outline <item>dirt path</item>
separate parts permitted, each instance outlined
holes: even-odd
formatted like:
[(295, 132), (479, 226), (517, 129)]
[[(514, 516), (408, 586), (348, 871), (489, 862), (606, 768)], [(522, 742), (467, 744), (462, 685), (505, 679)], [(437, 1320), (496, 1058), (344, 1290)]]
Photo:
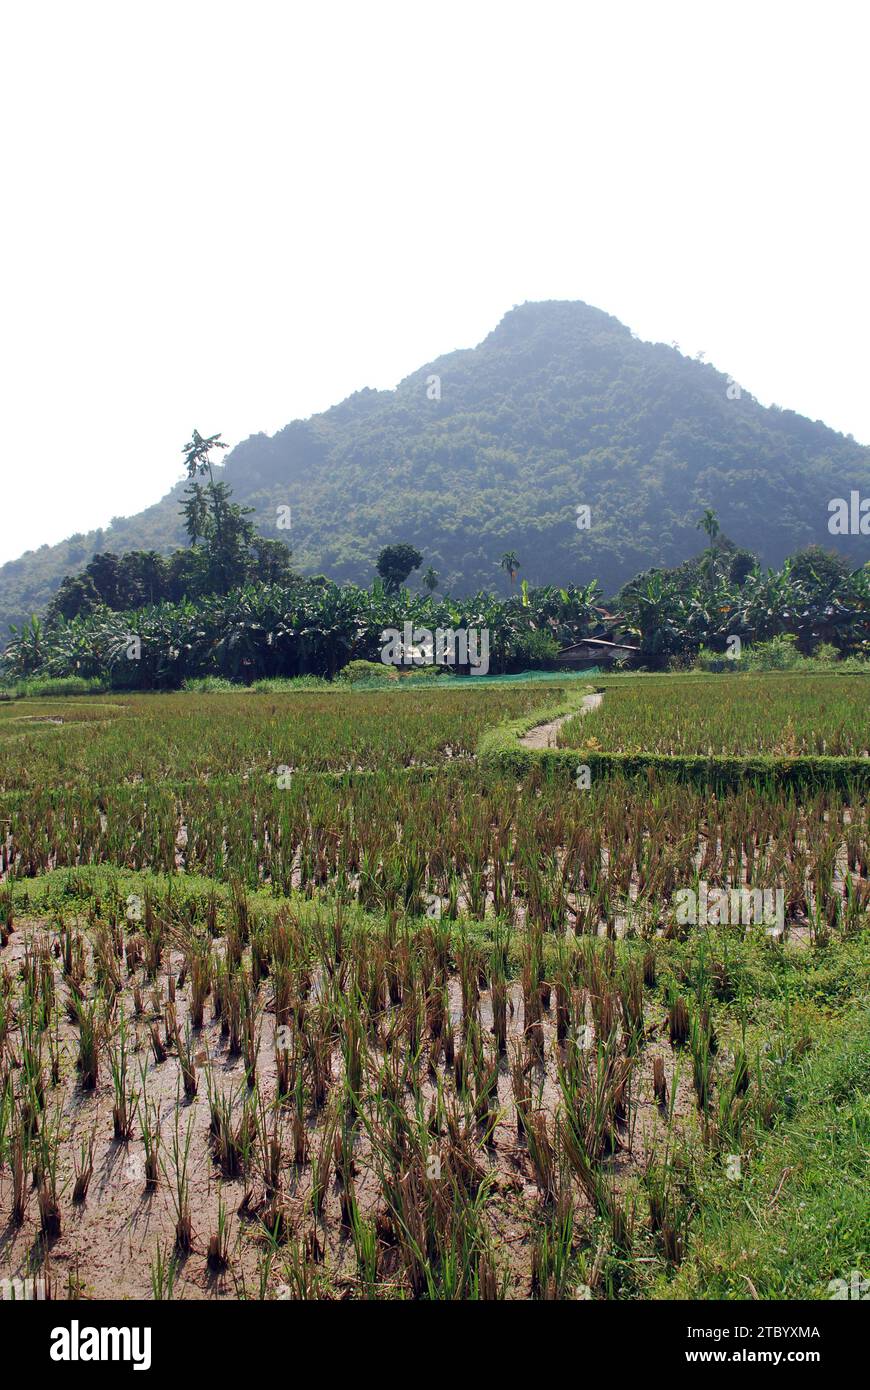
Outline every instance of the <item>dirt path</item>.
[(584, 697), (579, 711), (573, 711), (554, 720), (534, 727), (519, 739), (520, 746), (536, 749), (551, 748), (556, 747), (556, 735), (561, 726), (569, 720), (573, 718), (576, 713), (585, 713), (599, 706), (603, 697), (601, 693), (594, 693)]

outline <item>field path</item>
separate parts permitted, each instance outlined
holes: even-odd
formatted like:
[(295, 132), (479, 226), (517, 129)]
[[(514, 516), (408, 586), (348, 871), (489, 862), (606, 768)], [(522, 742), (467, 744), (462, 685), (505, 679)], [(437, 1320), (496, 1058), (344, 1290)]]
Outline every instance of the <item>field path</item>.
[(520, 738), (519, 742), (521, 746), (534, 749), (552, 748), (556, 747), (556, 735), (561, 726), (574, 717), (576, 713), (585, 713), (600, 706), (603, 697), (601, 692), (590, 694), (584, 697), (579, 711), (573, 711), (554, 720), (534, 727)]

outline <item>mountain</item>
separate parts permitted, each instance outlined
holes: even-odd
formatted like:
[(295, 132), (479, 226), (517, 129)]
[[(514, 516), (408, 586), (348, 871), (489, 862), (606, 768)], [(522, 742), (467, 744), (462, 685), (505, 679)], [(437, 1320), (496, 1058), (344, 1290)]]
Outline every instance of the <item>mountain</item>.
[[(529, 583), (600, 580), (609, 593), (642, 568), (679, 563), (698, 548), (697, 520), (705, 506), (714, 508), (725, 534), (772, 566), (811, 542), (838, 549), (858, 566), (870, 557), (870, 538), (828, 534), (828, 502), (856, 491), (870, 497), (870, 449), (796, 412), (764, 407), (711, 365), (686, 357), (673, 347), (639, 341), (619, 320), (580, 302), (554, 301), (516, 306), (477, 348), (450, 353), (417, 370), (392, 391), (361, 390), (321, 415), (293, 422), (273, 436), (253, 435), (231, 451), (221, 472), (234, 490), (234, 500), (254, 506), (261, 530), (291, 543), (296, 569), (368, 584), (379, 548), (398, 539), (416, 545), (454, 593), (509, 585), (497, 562), (506, 550), (516, 550)], [(0, 567), (0, 628), (44, 607), (63, 575), (80, 570), (99, 550), (172, 549), (185, 542), (178, 509), (181, 484), (138, 516), (114, 520), (109, 528), (31, 552)], [(292, 508), (292, 529), (276, 530), (277, 508)], [(590, 529), (577, 529), (577, 506), (591, 508)]]

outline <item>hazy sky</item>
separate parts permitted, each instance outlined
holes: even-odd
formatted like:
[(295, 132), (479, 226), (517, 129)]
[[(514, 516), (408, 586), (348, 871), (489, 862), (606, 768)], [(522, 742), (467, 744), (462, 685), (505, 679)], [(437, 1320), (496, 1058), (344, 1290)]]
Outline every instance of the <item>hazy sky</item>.
[(866, 4), (753, 3), (463, 0), (340, 3), (54, 0), (30, 6), (0, 0), (0, 127), (3, 131), (0, 230), (0, 378), (4, 472), (0, 506), (0, 561), (156, 501), (180, 475), (180, 448), (194, 426), (235, 441), (323, 409), (363, 386), (388, 387), (439, 353), (477, 344), (511, 306), (528, 299), (578, 298), (613, 313), (641, 336), (697, 350), (755, 394), (870, 441)]

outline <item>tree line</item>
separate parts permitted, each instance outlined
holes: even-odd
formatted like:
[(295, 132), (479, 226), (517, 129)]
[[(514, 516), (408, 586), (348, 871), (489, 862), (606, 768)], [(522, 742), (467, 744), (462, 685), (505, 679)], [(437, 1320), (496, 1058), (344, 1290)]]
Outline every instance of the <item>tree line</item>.
[(488, 628), (491, 671), (502, 672), (552, 664), (560, 649), (590, 635), (621, 633), (639, 648), (634, 663), (652, 670), (693, 658), (703, 647), (722, 652), (734, 637), (749, 645), (783, 635), (793, 636), (800, 651), (810, 655), (822, 642), (842, 656), (870, 656), (870, 565), (853, 572), (845, 559), (814, 545), (796, 553), (779, 569), (762, 569), (756, 558), (724, 536), (709, 507), (698, 524), (708, 541), (702, 553), (674, 569), (653, 568), (633, 578), (607, 603), (598, 584), (514, 588), (522, 563), (515, 550), (506, 551), (499, 563), (511, 579), (512, 595), (504, 600), (484, 590), (464, 599), (436, 593), (440, 579), (431, 566), (422, 576), (422, 591), (412, 593), (406, 582), (425, 558), (414, 546), (401, 542), (381, 549), (371, 587), (335, 583), (322, 576), (304, 578), (293, 572), (291, 551), (282, 541), (263, 538), (249, 519), (250, 509), (234, 503), (227, 483), (215, 480), (209, 456), (224, 447), (219, 436), (194, 434), (183, 450), (189, 480), (181, 506), (190, 545), (166, 557), (151, 551), (95, 555), (82, 572), (64, 579), (45, 615), (13, 629), (2, 662), (10, 678), (83, 676), (130, 688), (173, 688), (187, 679), (213, 675), (242, 680), (314, 674), (333, 678), (349, 660), (378, 660), (382, 631), (409, 621), (423, 628)]

